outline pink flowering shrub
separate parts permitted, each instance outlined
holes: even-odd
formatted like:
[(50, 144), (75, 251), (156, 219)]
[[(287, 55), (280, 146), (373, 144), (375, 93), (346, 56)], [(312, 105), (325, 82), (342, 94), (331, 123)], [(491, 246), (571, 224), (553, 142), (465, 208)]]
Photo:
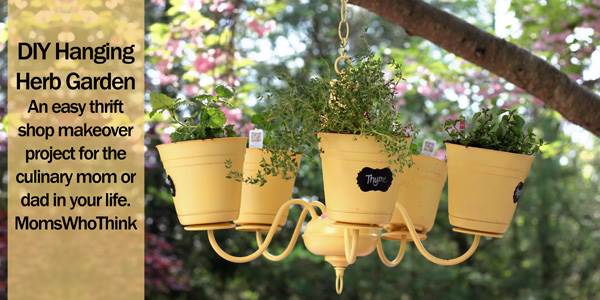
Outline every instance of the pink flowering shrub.
[(252, 19), (247, 22), (247, 24), (248, 28), (254, 32), (260, 37), (263, 37), (274, 30), (276, 26), (276, 25), (275, 21), (271, 20), (267, 21), (268, 22), (261, 23), (256, 19)]

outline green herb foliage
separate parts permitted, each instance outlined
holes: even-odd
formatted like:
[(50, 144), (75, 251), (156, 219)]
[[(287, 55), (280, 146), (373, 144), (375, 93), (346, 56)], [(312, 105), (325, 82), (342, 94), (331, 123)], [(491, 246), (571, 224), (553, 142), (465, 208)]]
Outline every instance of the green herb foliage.
[[(237, 136), (232, 125), (226, 125), (226, 116), (220, 108), (223, 106), (229, 106), (228, 100), (232, 98), (234, 94), (231, 90), (224, 86), (216, 86), (215, 95), (203, 94), (197, 96), (190, 99), (175, 99), (164, 94), (160, 93), (150, 93), (150, 100), (152, 110), (149, 115), (152, 117), (157, 113), (168, 112), (172, 123), (177, 125), (176, 129), (171, 135), (172, 142), (176, 142), (192, 140), (197, 140)], [(189, 115), (186, 117), (179, 117), (183, 114)]]
[(465, 120), (464, 116), (454, 120), (445, 121), (444, 128), (450, 138), (447, 142), (461, 145), (495, 150), (514, 153), (532, 155), (538, 152), (540, 147), (543, 143), (543, 139), (537, 139), (531, 128), (526, 129), (524, 119), (518, 115), (515, 109), (510, 110), (492, 109), (485, 109), (474, 114), (471, 120)]
[[(307, 134), (304, 123), (310, 121), (302, 119), (302, 114), (294, 110), (304, 103), (296, 102), (292, 103), (286, 102), (278, 102), (269, 106), (266, 111), (255, 114), (252, 118), (252, 122), (256, 127), (264, 130), (264, 149), (270, 152), (271, 156), (269, 161), (262, 159), (257, 172), (254, 176), (248, 176), (244, 177), (242, 173), (231, 170), (231, 164), (226, 165), (229, 170), (227, 177), (250, 184), (264, 185), (267, 181), (266, 176), (280, 176), (288, 181), (296, 174), (298, 166), (297, 159), (299, 154), (311, 151), (308, 146), (317, 142), (316, 136)], [(268, 97), (272, 97), (271, 93)]]
[[(372, 137), (382, 144), (395, 174), (401, 172), (405, 167), (412, 164), (409, 139), (415, 132), (414, 127), (401, 125), (399, 113), (394, 109), (395, 100), (394, 89), (402, 77), (399, 64), (385, 64), (382, 60), (371, 55), (358, 58), (337, 77), (331, 75), (311, 78), (308, 82), (298, 81), (288, 78), (279, 78), (285, 83), (284, 87), (273, 91), (266, 97), (270, 100), (265, 112), (253, 118), (256, 125), (266, 130), (265, 148), (272, 153), (271, 163), (262, 162), (262, 174), (280, 175), (287, 179), (296, 172), (298, 167), (293, 157), (299, 153), (309, 155), (319, 153), (317, 132), (352, 134)], [(387, 66), (391, 78), (386, 79), (384, 70)]]

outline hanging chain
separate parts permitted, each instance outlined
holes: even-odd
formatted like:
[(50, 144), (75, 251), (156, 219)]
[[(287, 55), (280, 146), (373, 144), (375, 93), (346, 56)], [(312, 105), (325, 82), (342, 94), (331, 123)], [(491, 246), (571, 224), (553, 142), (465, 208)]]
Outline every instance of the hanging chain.
[(347, 15), (348, 17), (348, 10), (347, 6), (348, 4), (348, 0), (340, 0), (341, 7), (340, 8), (340, 21), (338, 25), (338, 34), (340, 41), (339, 55), (335, 62), (335, 70), (337, 74), (341, 74), (340, 63), (345, 62), (348, 66), (351, 62), (350, 58), (347, 53), (347, 49), (350, 30)]

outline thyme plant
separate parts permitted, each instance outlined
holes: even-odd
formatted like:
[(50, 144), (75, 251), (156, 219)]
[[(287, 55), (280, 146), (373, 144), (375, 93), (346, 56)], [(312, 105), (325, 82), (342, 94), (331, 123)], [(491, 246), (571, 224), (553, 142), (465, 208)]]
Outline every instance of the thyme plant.
[[(394, 173), (398, 173), (412, 164), (410, 152), (410, 139), (415, 132), (413, 125), (402, 125), (398, 112), (394, 108), (395, 100), (394, 89), (402, 78), (400, 65), (395, 63), (387, 64), (372, 54), (355, 59), (339, 76), (335, 77), (329, 73), (319, 77), (314, 77), (306, 82), (294, 80), (288, 77), (280, 78), (284, 83), (284, 87), (272, 91), (267, 97), (270, 103), (263, 114), (256, 118), (258, 125), (266, 129), (265, 149), (272, 153), (271, 163), (263, 162), (261, 173), (275, 176), (280, 175), (288, 179), (297, 172), (298, 166), (293, 158), (295, 154), (303, 153), (305, 155), (316, 154), (319, 150), (317, 133), (321, 132), (359, 135), (373, 138), (382, 145)], [(386, 67), (389, 75), (385, 74)]]

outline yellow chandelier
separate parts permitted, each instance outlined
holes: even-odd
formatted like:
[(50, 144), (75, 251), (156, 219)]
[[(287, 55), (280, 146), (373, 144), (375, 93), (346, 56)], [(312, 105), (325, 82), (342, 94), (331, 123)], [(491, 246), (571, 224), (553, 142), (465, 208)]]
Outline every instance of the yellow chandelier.
[[(230, 262), (245, 263), (263, 257), (272, 261), (282, 261), (292, 252), (301, 234), (306, 248), (312, 253), (322, 257), (333, 266), (336, 276), (336, 293), (342, 293), (344, 271), (360, 257), (367, 256), (376, 250), (380, 260), (386, 267), (394, 267), (400, 264), (409, 243), (413, 243), (419, 253), (433, 264), (448, 266), (459, 264), (470, 258), (476, 250), (482, 236), (500, 238), (509, 226), (534, 156), (447, 144), (447, 162), (425, 155), (413, 155), (413, 165), (395, 178), (391, 174), (386, 156), (382, 154), (382, 146), (372, 138), (347, 134), (319, 133), (325, 195), (327, 206), (320, 202), (291, 199), (294, 180), (270, 176), (266, 184), (259, 186), (227, 179), (226, 161), (236, 170), (242, 169), (244, 174), (255, 174), (263, 161), (270, 161), (270, 154), (259, 147), (246, 149), (247, 138), (237, 137), (189, 141), (157, 146), (166, 172), (180, 223), (189, 231), (206, 231), (210, 244), (216, 253)], [(435, 221), (440, 197), (448, 177), (448, 212), (453, 231), (474, 236), (471, 245), (465, 253), (453, 259), (439, 258), (430, 253), (423, 244)], [(219, 245), (214, 232), (233, 228), (238, 231), (254, 233), (258, 248), (249, 255), (237, 256), (228, 253)], [(270, 253), (268, 249), (274, 237), (287, 221), (289, 208), (299, 205), (302, 209), (286, 248), (279, 254)], [(339, 24), (340, 54), (335, 63), (335, 72), (343, 73), (342, 64), (349, 65), (351, 61), (346, 51), (349, 33), (347, 14), (347, 0), (341, 0), (341, 20)], [(399, 246), (396, 256), (390, 260), (383, 251), (382, 240), (398, 242)], [(256, 142), (251, 131), (250, 146)]]

